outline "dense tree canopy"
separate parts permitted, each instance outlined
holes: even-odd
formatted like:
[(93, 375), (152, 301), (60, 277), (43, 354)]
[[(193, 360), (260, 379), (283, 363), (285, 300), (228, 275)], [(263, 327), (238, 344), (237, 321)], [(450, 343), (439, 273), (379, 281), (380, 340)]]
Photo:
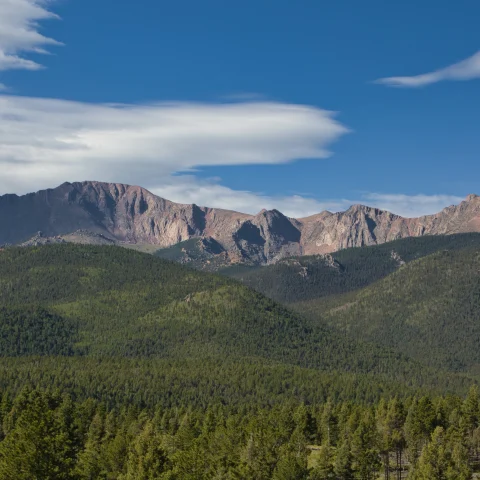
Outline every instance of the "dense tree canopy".
[(308, 402), (323, 401), (328, 397), (366, 401), (376, 400), (387, 392), (404, 396), (421, 387), (429, 391), (465, 391), (472, 379), (427, 368), (399, 353), (349, 338), (326, 325), (313, 323), (258, 293), (228, 278), (197, 272), (173, 263), (122, 248), (72, 245), (51, 245), (42, 247), (6, 249), (0, 253), (0, 357), (0, 386), (17, 392), (25, 385), (63, 388), (81, 398), (91, 396), (110, 403), (133, 402), (140, 406), (156, 403), (167, 405), (188, 401), (196, 405), (206, 405), (211, 398), (234, 404), (256, 402), (261, 405), (272, 404), (290, 398)]
[(479, 424), (470, 424), (471, 414), (480, 415), (477, 391), (473, 388), (467, 398), (449, 397), (410, 397), (400, 400), (394, 397), (369, 406), (360, 406), (350, 402), (327, 402), (315, 405), (285, 403), (267, 408), (234, 409), (213, 402), (207, 409), (196, 409), (188, 405), (166, 408), (159, 406), (144, 410), (129, 406), (111, 409), (90, 399), (74, 402), (69, 396), (26, 389), (14, 399), (4, 394), (1, 408), (0, 479), (80, 480), (85, 479), (150, 480), (156, 479), (337, 480), (401, 479), (418, 480), (469, 480), (477, 464), (478, 442), (471, 443)]
[[(409, 261), (400, 268), (398, 257), (391, 273), (386, 266), (392, 259), (391, 250), (385, 250), (384, 261), (362, 268), (347, 293), (307, 301), (303, 306), (306, 318), (232, 279), (195, 271), (158, 258), (115, 247), (56, 245), (30, 248), (8, 248), (0, 252), (0, 480), (165, 479), (387, 480), (470, 479), (477, 469), (480, 450), (480, 412), (478, 388), (469, 386), (475, 382), (478, 344), (477, 330), (479, 254), (476, 247), (452, 248)], [(367, 265), (354, 253), (345, 251), (337, 257), (353, 255), (352, 265)], [(334, 275), (343, 275), (347, 268), (339, 261), (333, 265)], [(465, 242), (476, 241), (476, 237), (463, 237)], [(425, 252), (433, 245), (422, 244)]]

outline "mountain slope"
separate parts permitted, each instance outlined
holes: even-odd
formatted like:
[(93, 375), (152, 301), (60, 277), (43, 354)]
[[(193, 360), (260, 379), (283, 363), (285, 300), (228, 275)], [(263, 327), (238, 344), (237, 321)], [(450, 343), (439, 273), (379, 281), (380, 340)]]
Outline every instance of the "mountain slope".
[[(331, 254), (288, 258), (269, 266), (257, 267), (239, 265), (221, 269), (221, 273), (231, 277), (281, 303), (289, 305), (304, 301), (342, 294), (365, 287), (396, 271), (403, 265), (441, 250), (458, 250), (468, 247), (480, 248), (480, 234), (476, 233), (416, 237), (403, 239), (374, 246), (341, 250)], [(197, 267), (199, 261), (189, 263)]]
[[(382, 392), (402, 393), (412, 388), (422, 387), (443, 390), (463, 388), (470, 380), (426, 368), (402, 355), (383, 348), (349, 339), (327, 326), (311, 323), (258, 293), (227, 278), (202, 273), (144, 254), (121, 248), (61, 244), (26, 248), (8, 248), (0, 252), (0, 295), (2, 306), (0, 313), (0, 388), (19, 388), (35, 376), (38, 384), (76, 390), (80, 396), (108, 396), (108, 385), (115, 385), (115, 394), (124, 400), (138, 395), (158, 400), (166, 390), (172, 392), (169, 402), (195, 395), (205, 399), (214, 390), (224, 401), (241, 402), (244, 395), (255, 396), (254, 387), (263, 392), (259, 401), (300, 395), (308, 401), (324, 397), (328, 393), (345, 398), (376, 398)], [(10, 331), (15, 318), (15, 332)]]
[(355, 338), (376, 343), (396, 350), (429, 365), (454, 371), (480, 372), (480, 246), (456, 250), (443, 250), (402, 266), (395, 272), (363, 289), (341, 295), (300, 302), (293, 307), (314, 319), (335, 327), (341, 332)]
[[(471, 195), (459, 205), (446, 208), (438, 214), (412, 219), (407, 219), (378, 209), (356, 205), (344, 212), (336, 213), (324, 212), (307, 218), (291, 219), (276, 210), (263, 210), (254, 216), (226, 210), (174, 203), (156, 196), (141, 187), (97, 182), (64, 183), (56, 188), (22, 196), (6, 195), (0, 197), (0, 244), (27, 242), (40, 231), (45, 238), (58, 237), (57, 241), (85, 242), (85, 233), (124, 245), (153, 245), (164, 248), (195, 238), (206, 240), (205, 250), (213, 259), (214, 267), (239, 263), (263, 265), (273, 263), (285, 257), (329, 253), (345, 248), (381, 244), (398, 238), (480, 231), (480, 197)], [(187, 248), (185, 254), (190, 256)]]
[[(344, 367), (343, 355), (351, 356), (349, 366), (366, 361), (367, 350), (362, 353), (363, 346), (335, 338), (330, 329), (322, 327), (312, 330), (303, 319), (258, 293), (232, 280), (214, 275), (204, 274), (143, 254), (115, 247), (96, 247), (65, 244), (26, 248), (11, 248), (0, 253), (0, 295), (5, 315), (33, 308), (41, 308), (65, 323), (75, 327), (77, 342), (71, 348), (76, 355), (173, 356), (224, 354), (243, 356), (254, 355), (280, 359), (289, 363), (327, 368)], [(374, 370), (376, 360), (372, 357), (368, 368)], [(335, 355), (334, 351), (346, 349), (352, 352)], [(20, 330), (22, 322), (17, 322)]]

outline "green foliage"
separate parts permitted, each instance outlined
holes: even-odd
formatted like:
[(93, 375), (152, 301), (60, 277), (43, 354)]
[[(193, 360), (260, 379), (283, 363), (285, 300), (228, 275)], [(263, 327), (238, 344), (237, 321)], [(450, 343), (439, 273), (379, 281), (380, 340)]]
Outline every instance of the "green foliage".
[(419, 460), (418, 464), (411, 472), (410, 478), (414, 480), (429, 480), (433, 479), (448, 480), (468, 480), (472, 478), (472, 470), (469, 463), (468, 453), (461, 441), (456, 441), (448, 436), (443, 427), (437, 427), (433, 433), (430, 441), (424, 448)]
[(156, 480), (167, 477), (163, 475), (170, 467), (166, 451), (162, 446), (162, 440), (160, 435), (155, 431), (155, 427), (151, 421), (147, 421), (138, 436), (133, 441), (128, 456), (126, 467), (126, 474), (122, 476), (122, 480)]
[(0, 444), (0, 479), (5, 480), (55, 479), (62, 480), (73, 479), (73, 471), (75, 463), (75, 446), (71, 439), (74, 435), (72, 424), (65, 415), (65, 410), (62, 406), (62, 399), (57, 396), (44, 395), (35, 391), (29, 394), (25, 394), (16, 399), (14, 406), (9, 415), (12, 428), (6, 433), (6, 437)]
[(408, 238), (371, 247), (351, 248), (328, 255), (287, 259), (266, 267), (233, 267), (222, 271), (311, 319), (313, 324), (327, 324), (334, 327), (341, 335), (390, 348), (418, 361), (438, 368), (477, 375), (480, 362), (480, 351), (477, 347), (480, 340), (480, 285), (477, 274), (480, 264), (480, 233)]
[[(418, 420), (423, 424), (430, 424), (430, 408), (418, 407), (419, 401), (414, 398), (405, 398), (405, 405), (397, 399), (385, 400), (371, 406), (360, 406), (347, 402), (335, 402), (329, 399), (327, 403), (309, 406), (289, 402), (265, 408), (230, 409), (220, 404), (211, 404), (206, 410), (184, 405), (168, 408), (157, 406), (144, 410), (129, 406), (110, 410), (103, 404), (88, 400), (77, 402), (66, 396), (34, 390), (23, 392), (12, 401), (3, 426), (4, 436), (0, 442), (0, 479), (79, 480), (83, 479), (150, 480), (196, 479), (263, 480), (364, 480), (382, 478), (406, 478), (416, 480), (470, 480), (477, 461), (476, 455), (467, 449), (468, 433), (459, 431), (457, 426), (466, 422), (465, 414), (460, 410), (458, 419), (444, 420), (426, 437), (417, 463), (385, 457), (379, 447), (382, 443), (395, 444), (394, 431), (386, 432), (376, 420), (395, 407), (399, 412), (416, 403), (418, 415), (426, 414), (428, 418)], [(349, 435), (320, 446), (322, 435), (319, 419), (323, 416), (326, 407), (340, 432), (354, 431)], [(436, 418), (441, 418), (444, 407), (463, 404), (469, 401), (456, 397), (424, 397), (423, 404), (432, 406)], [(402, 431), (408, 427), (404, 416), (404, 421), (396, 426)], [(408, 439), (400, 448), (411, 449)]]
[(454, 371), (465, 371), (476, 374), (476, 367), (480, 362), (480, 352), (478, 345), (480, 338), (480, 281), (478, 275), (480, 264), (480, 248), (466, 248), (460, 250), (439, 252), (410, 263), (384, 279), (364, 289), (335, 298), (326, 299), (307, 306), (303, 305), (304, 311), (314, 308), (324, 321), (353, 337), (392, 348), (429, 365)]
[(45, 355), (70, 355), (73, 351), (73, 347), (77, 334), (77, 330), (74, 322), (69, 322), (59, 315), (48, 311), (39, 306), (25, 307), (18, 306), (14, 308), (0, 307), (0, 356)]
[(0, 252), (0, 297), (2, 301), (0, 335), (4, 358), (0, 364), (0, 386), (17, 392), (26, 384), (48, 388), (53, 386), (67, 390), (80, 399), (92, 396), (109, 404), (132, 403), (142, 406), (158, 403), (169, 406), (184, 402), (204, 406), (213, 400), (235, 405), (255, 403), (262, 405), (280, 402), (288, 398), (309, 402), (324, 401), (328, 396), (359, 401), (373, 401), (388, 392), (406, 395), (419, 387), (431, 391), (462, 391), (471, 383), (469, 379), (426, 368), (398, 353), (340, 335), (333, 328), (309, 321), (256, 292), (228, 278), (199, 272), (144, 254), (116, 247), (86, 246), (69, 244), (27, 248), (10, 248)]
[(442, 250), (453, 251), (469, 247), (480, 248), (480, 234), (475, 233), (441, 236), (428, 236), (402, 239), (375, 246), (345, 249), (334, 253), (326, 257), (321, 255), (290, 258), (269, 266), (261, 267), (235, 266), (222, 269), (221, 273), (236, 279), (275, 300), (287, 304), (291, 304), (338, 295), (363, 288), (397, 271), (402, 262), (407, 263)]

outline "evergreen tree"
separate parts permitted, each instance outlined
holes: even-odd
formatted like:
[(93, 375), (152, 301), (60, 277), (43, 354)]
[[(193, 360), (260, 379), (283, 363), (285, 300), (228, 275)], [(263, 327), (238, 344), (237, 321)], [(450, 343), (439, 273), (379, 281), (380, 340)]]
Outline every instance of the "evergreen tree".
[(89, 480), (106, 479), (106, 473), (104, 467), (102, 453), (102, 439), (104, 431), (104, 427), (103, 420), (100, 414), (96, 414), (93, 418), (87, 434), (84, 450), (79, 455), (77, 469), (77, 473), (82, 480)]
[(320, 432), (322, 444), (328, 445), (332, 445), (336, 444), (337, 440), (337, 419), (334, 413), (334, 409), (331, 401), (329, 399), (325, 405), (324, 405), (320, 421)]
[(480, 436), (480, 406), (478, 388), (475, 384), (474, 386), (472, 386), (461, 407), (460, 428), (464, 436), (467, 445), (468, 445), (471, 455), (476, 457), (478, 455)]
[(383, 459), (384, 467), (384, 474), (385, 480), (389, 480), (391, 471), (390, 458), (391, 451), (395, 451), (396, 463), (394, 469), (397, 473), (397, 479), (401, 480), (402, 460), (402, 454), (405, 447), (405, 441), (403, 427), (405, 420), (405, 415), (403, 406), (396, 397), (388, 402), (381, 400), (377, 408), (377, 424), (379, 436), (379, 444)]
[(0, 444), (0, 480), (30, 480), (34, 479), (51, 480), (74, 480), (71, 438), (74, 436), (68, 429), (70, 425), (59, 411), (61, 398), (34, 391), (20, 399), (16, 406), (19, 410), (16, 414), (15, 422), (5, 438)]
[(354, 480), (353, 460), (353, 456), (351, 452), (351, 444), (346, 439), (337, 449), (334, 466), (334, 472), (338, 480)]
[(143, 429), (137, 438), (134, 439), (128, 456), (126, 472), (125, 476), (121, 476), (122, 480), (156, 480), (161, 479), (163, 474), (169, 469), (169, 464), (167, 455), (161, 444), (161, 439), (154, 429), (152, 421), (147, 421)]
[(378, 439), (375, 419), (371, 411), (367, 410), (364, 414), (357, 429), (354, 434), (352, 440), (353, 465), (353, 469), (355, 473), (355, 478), (362, 480), (372, 480), (381, 465), (379, 458)]
[(334, 453), (332, 448), (327, 445), (323, 445), (320, 449), (318, 456), (316, 457), (314, 465), (309, 474), (309, 480), (330, 480), (335, 479), (334, 466), (333, 462), (334, 460)]
[(303, 480), (307, 479), (308, 471), (306, 463), (306, 459), (301, 458), (293, 451), (287, 451), (286, 453), (282, 454), (275, 469), (271, 478), (274, 480)]
[(443, 427), (437, 427), (433, 433), (430, 441), (424, 448), (416, 466), (409, 477), (415, 480), (470, 480), (472, 473), (468, 464), (468, 453), (461, 443), (455, 442), (449, 439)]
[(428, 441), (435, 428), (437, 418), (436, 413), (430, 398), (424, 396), (419, 399), (415, 398), (410, 407), (407, 415), (404, 430), (408, 448), (408, 454), (410, 463), (415, 466), (419, 456), (424, 446)]

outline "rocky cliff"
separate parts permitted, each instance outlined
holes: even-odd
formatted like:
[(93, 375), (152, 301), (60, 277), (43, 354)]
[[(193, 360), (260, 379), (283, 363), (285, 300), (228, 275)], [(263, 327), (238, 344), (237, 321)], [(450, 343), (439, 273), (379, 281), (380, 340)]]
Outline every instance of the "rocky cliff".
[(211, 255), (222, 255), (226, 263), (242, 262), (260, 264), (272, 263), (289, 256), (329, 253), (343, 248), (378, 244), (405, 237), (480, 231), (480, 197), (471, 194), (459, 205), (449, 207), (437, 214), (412, 219), (400, 217), (389, 212), (356, 204), (346, 211), (338, 213), (324, 212), (306, 218), (290, 219), (277, 210), (259, 212), (256, 216), (226, 210), (174, 203), (154, 195), (141, 187), (97, 182), (64, 183), (59, 187), (22, 196), (6, 195), (0, 197), (0, 244), (17, 244), (27, 242), (41, 232), (44, 239), (53, 237), (67, 241), (81, 241), (86, 238), (100, 238), (104, 241), (126, 245), (149, 245), (165, 248), (193, 238), (204, 239), (203, 248), (213, 245)]

